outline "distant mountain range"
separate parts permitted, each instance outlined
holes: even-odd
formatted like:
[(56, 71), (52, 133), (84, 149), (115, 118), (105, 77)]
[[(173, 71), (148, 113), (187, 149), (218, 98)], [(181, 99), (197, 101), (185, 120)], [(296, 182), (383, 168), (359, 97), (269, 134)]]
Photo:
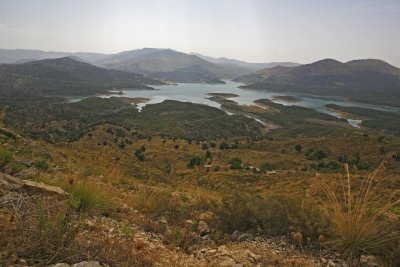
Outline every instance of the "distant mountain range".
[(197, 83), (220, 84), (224, 84), (225, 82), (221, 80), (213, 73), (208, 69), (198, 65), (192, 65), (194, 66), (187, 67), (169, 72), (162, 72), (150, 74), (148, 77), (158, 80), (169, 82), (186, 83)]
[(239, 77), (233, 80), (240, 82), (248, 83), (243, 88), (281, 92), (298, 92), (315, 95), (344, 97), (359, 102), (400, 107), (400, 69), (380, 60), (372, 59), (351, 61), (344, 63), (331, 59), (325, 59), (314, 63), (293, 67), (279, 67), (264, 69), (252, 74)]
[[(121, 70), (138, 73), (142, 73), (148, 75), (156, 73), (158, 74), (163, 73), (170, 77), (167, 73), (183, 70), (189, 67), (189, 72), (191, 72), (195, 69), (201, 70), (203, 73), (204, 70), (210, 73), (218, 79), (231, 79), (240, 75), (251, 73), (251, 69), (246, 68), (239, 66), (223, 66), (209, 62), (196, 56), (187, 54), (169, 49), (144, 48), (144, 49), (135, 50), (123, 52), (110, 56), (100, 61), (94, 62), (94, 64), (102, 67)], [(175, 80), (175, 82), (179, 82), (179, 80)]]
[[(210, 75), (209, 82), (214, 82), (218, 79), (232, 79), (236, 77), (251, 73), (257, 70), (268, 67), (273, 67), (278, 65), (287, 66), (293, 66), (299, 64), (290, 62), (264, 63), (249, 63), (237, 60), (222, 58), (217, 59), (197, 54), (187, 54), (170, 49), (146, 48), (122, 52), (115, 54), (86, 53), (84, 52), (75, 53), (55, 52), (48, 52), (37, 50), (12, 50), (0, 49), (0, 63), (15, 63), (19, 64), (44, 59), (52, 58), (69, 57), (101, 67), (148, 75), (155, 75), (171, 82), (181, 82), (184, 80), (188, 82), (198, 82), (199, 79), (205, 82), (203, 77)], [(193, 79), (189, 76), (184, 79), (177, 73), (188, 73), (192, 75)], [(199, 73), (194, 72), (199, 69)]]
[(281, 62), (259, 63), (249, 63), (247, 62), (234, 59), (231, 59), (223, 57), (216, 58), (208, 56), (205, 56), (201, 54), (197, 53), (191, 53), (189, 54), (194, 55), (212, 63), (227, 66), (239, 66), (245, 68), (251, 69), (254, 71), (260, 70), (266, 68), (272, 68), (278, 66), (290, 67), (295, 66), (299, 66), (300, 64), (292, 62)]
[(48, 59), (30, 62), (22, 64), (0, 64), (0, 96), (7, 96), (52, 95), (56, 96), (65, 95), (85, 95), (104, 92), (108, 90), (115, 89), (129, 88), (136, 89), (152, 89), (144, 84), (160, 84), (161, 82), (150, 79), (140, 74), (136, 74), (115, 70), (110, 70), (97, 67), (90, 64), (78, 61), (68, 57), (62, 58)]
[[(223, 83), (222, 79), (232, 79), (246, 84), (243, 88), (281, 92), (296, 92), (326, 96), (337, 96), (360, 102), (400, 107), (400, 69), (380, 60), (371, 59), (365, 60), (355, 60), (344, 63), (331, 59), (327, 59), (304, 65), (288, 62), (264, 63), (249, 63), (232, 59), (207, 57), (199, 54), (187, 54), (169, 49), (145, 48), (107, 55), (95, 53), (69, 53), (47, 52), (36, 50), (8, 50), (0, 49), (0, 62), (17, 62), (21, 64), (6, 64), (0, 65), (0, 94), (4, 95), (12, 92), (26, 93), (85, 94), (117, 88), (148, 88), (146, 84), (155, 84), (158, 80), (166, 82), (189, 83)], [(60, 57), (64, 58), (30, 61), (35, 59)], [(268, 68), (256, 70), (264, 65)]]

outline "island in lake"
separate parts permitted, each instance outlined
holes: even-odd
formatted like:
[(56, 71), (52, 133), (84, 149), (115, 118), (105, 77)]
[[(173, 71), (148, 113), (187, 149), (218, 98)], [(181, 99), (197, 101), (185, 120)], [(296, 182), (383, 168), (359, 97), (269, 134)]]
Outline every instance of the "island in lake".
[(282, 95), (278, 95), (280, 96), (274, 96), (273, 95), (272, 100), (279, 101), (283, 101), (295, 103), (297, 102), (301, 102), (302, 100), (300, 98), (292, 96)]

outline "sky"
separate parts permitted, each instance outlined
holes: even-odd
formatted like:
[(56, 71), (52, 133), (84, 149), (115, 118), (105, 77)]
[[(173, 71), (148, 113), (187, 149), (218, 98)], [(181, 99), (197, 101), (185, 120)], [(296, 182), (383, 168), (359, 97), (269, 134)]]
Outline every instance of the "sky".
[(303, 63), (308, 63), (325, 58), (334, 58), (341, 61), (364, 58), (378, 58), (400, 67), (400, 0), (242, 0), (55, 0), (0, 0), (0, 48), (11, 49), (39, 49), (48, 51), (113, 53), (146, 47), (169, 48), (183, 52), (197, 52), (208, 56), (233, 58), (253, 62), (289, 61)]

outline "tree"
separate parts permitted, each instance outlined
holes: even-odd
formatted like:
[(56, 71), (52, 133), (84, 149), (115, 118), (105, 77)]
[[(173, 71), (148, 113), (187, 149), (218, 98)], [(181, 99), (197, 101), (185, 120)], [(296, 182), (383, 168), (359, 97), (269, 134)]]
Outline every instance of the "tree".
[(229, 160), (229, 164), (231, 165), (231, 169), (242, 169), (242, 160), (240, 158), (236, 157), (234, 158), (233, 158)]
[(295, 147), (296, 152), (301, 152), (302, 148), (303, 147), (299, 144), (296, 144)]
[(192, 168), (196, 166), (200, 166), (203, 162), (202, 158), (198, 156), (193, 156), (195, 157), (192, 157), (189, 161), (187, 165), (188, 168)]

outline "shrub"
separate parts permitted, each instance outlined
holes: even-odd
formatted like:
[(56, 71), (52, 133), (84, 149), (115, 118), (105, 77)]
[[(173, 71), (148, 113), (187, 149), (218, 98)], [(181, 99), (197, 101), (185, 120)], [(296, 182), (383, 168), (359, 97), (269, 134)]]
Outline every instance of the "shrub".
[(309, 160), (321, 160), (327, 157), (327, 155), (325, 151), (321, 150), (314, 151), (313, 149), (309, 149), (306, 153), (306, 158)]
[(202, 150), (207, 150), (209, 147), (207, 143), (203, 143), (202, 146)]
[(192, 168), (196, 166), (199, 166), (203, 164), (203, 160), (202, 158), (198, 156), (193, 156), (195, 157), (192, 157), (189, 161), (187, 165), (188, 168)]
[(242, 160), (240, 158), (236, 157), (234, 158), (233, 158), (229, 160), (229, 164), (231, 165), (230, 168), (233, 169), (242, 169)]
[(103, 211), (107, 210), (108, 206), (106, 203), (105, 199), (99, 190), (96, 190), (96, 188), (89, 186), (87, 182), (82, 181), (73, 185), (71, 189), (72, 206), (78, 210), (85, 212), (89, 212), (95, 209), (103, 212)]
[(17, 221), (18, 233), (14, 240), (18, 245), (16, 253), (20, 256), (28, 260), (28, 265), (47, 265), (63, 261), (66, 259), (69, 261), (79, 261), (83, 259), (83, 252), (80, 247), (75, 238), (80, 228), (79, 222), (72, 216), (72, 212), (68, 206), (60, 206), (58, 202), (44, 199), (38, 202), (27, 218), (28, 221), (23, 220)]
[(349, 169), (347, 163), (345, 166), (346, 175), (342, 179), (339, 186), (340, 190), (333, 184), (329, 184), (323, 179), (319, 178), (313, 190), (313, 194), (318, 203), (325, 212), (330, 223), (330, 229), (332, 236), (330, 244), (341, 251), (344, 258), (348, 260), (352, 266), (354, 260), (358, 260), (361, 254), (369, 253), (374, 254), (384, 253), (393, 248), (400, 235), (395, 229), (395, 224), (391, 223), (385, 216), (388, 211), (396, 205), (400, 204), (400, 200), (398, 199), (392, 202), (389, 199), (387, 202), (377, 201), (377, 198), (380, 193), (380, 189), (383, 183), (389, 176), (380, 179), (379, 176), (384, 170), (389, 159), (385, 159), (380, 166), (367, 177), (363, 181), (359, 189), (353, 189)]
[(50, 167), (48, 162), (46, 158), (42, 157), (37, 158), (34, 162), (34, 166), (41, 170), (45, 171), (49, 169), (49, 167)]
[(303, 147), (299, 144), (296, 144), (295, 147), (295, 151), (297, 152), (301, 152), (302, 148)]
[(139, 159), (140, 161), (144, 161), (145, 160), (145, 156), (144, 153), (145, 149), (143, 145), (141, 148), (137, 148), (134, 153), (134, 154), (138, 160)]
[(271, 164), (267, 162), (265, 164), (264, 162), (260, 169), (265, 172), (266, 171), (272, 171), (274, 168), (275, 167)]
[(10, 150), (3, 148), (1, 149), (0, 150), (0, 167), (3, 167), (10, 163), (13, 157), (13, 153)]

